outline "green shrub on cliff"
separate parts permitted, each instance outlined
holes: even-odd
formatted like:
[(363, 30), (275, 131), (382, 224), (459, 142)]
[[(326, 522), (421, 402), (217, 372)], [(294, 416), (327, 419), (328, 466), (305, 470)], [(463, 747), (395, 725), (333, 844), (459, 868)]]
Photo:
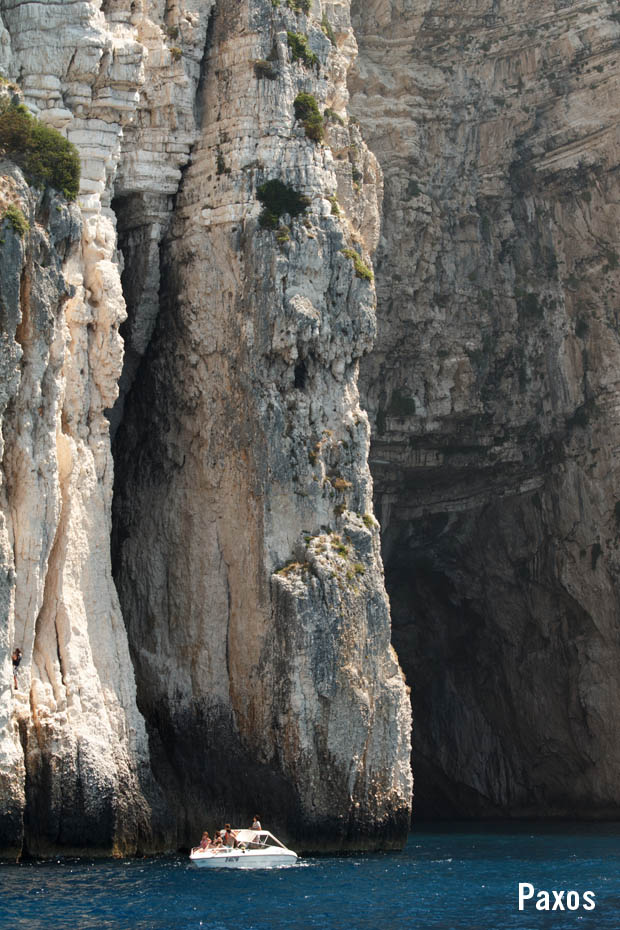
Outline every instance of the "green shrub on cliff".
[(79, 190), (80, 168), (79, 154), (75, 146), (71, 143), (56, 130), (35, 120), (31, 136), (31, 144), (25, 164), (26, 171), (58, 190), (62, 191), (69, 200), (75, 199)]
[(329, 21), (325, 12), (324, 12), (322, 16), (321, 24), (321, 28), (324, 34), (328, 37), (330, 41), (333, 46), (337, 46), (337, 43), (334, 31)]
[(278, 70), (268, 59), (258, 59), (254, 61), (254, 71), (257, 79), (262, 79), (275, 80), (278, 76)]
[(272, 179), (261, 185), (257, 191), (257, 198), (263, 205), (263, 209), (259, 217), (259, 222), (262, 228), (274, 229), (278, 227), (280, 217), (285, 214), (295, 217), (304, 211), (310, 202), (309, 198), (277, 179)]
[(312, 0), (286, 0), (286, 6), (292, 10), (297, 13), (304, 12), (302, 13), (308, 14), (310, 11), (312, 3)]
[(331, 205), (331, 211), (332, 215), (336, 216), (340, 216), (341, 212), (339, 204), (337, 199), (337, 195), (335, 194), (326, 198)]
[(315, 98), (312, 94), (302, 92), (298, 94), (294, 101), (294, 109), (296, 119), (302, 122), (307, 137), (317, 142), (321, 142), (324, 137), (324, 123)]
[(341, 126), (345, 126), (345, 121), (336, 111), (331, 108), (326, 108), (324, 111), (323, 116), (326, 121), (332, 121), (337, 123)]
[(13, 205), (9, 205), (5, 211), (2, 220), (6, 220), (17, 234), (22, 237), (27, 233), (30, 227), (28, 222), (21, 209)]
[(287, 30), (287, 39), (289, 47), (291, 51), (293, 61), (301, 60), (306, 67), (319, 67), (319, 60), (316, 54), (308, 48), (308, 40), (307, 36), (301, 33), (294, 33)]
[(358, 252), (351, 248), (346, 248), (348, 249), (341, 250), (343, 255), (352, 260), (354, 264), (355, 272), (356, 276), (364, 280), (371, 282), (373, 281), (374, 277), (372, 270), (365, 264)]
[(74, 200), (79, 191), (80, 169), (79, 155), (76, 147), (56, 130), (34, 118), (25, 106), (5, 103), (0, 106), (0, 152), (11, 159), (36, 181), (47, 184), (60, 191), (70, 200)]

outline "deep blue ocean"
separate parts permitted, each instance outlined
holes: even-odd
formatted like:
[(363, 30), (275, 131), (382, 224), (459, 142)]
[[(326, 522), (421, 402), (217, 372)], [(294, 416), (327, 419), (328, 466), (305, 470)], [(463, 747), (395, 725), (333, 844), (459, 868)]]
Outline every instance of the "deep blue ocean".
[[(620, 930), (620, 825), (524, 825), (480, 827), (452, 825), (436, 829), (416, 828), (402, 853), (302, 859), (295, 867), (253, 872), (201, 871), (192, 867), (184, 856), (136, 860), (34, 862), (0, 866), (0, 929), (5, 930), (313, 930), (414, 930), (548, 930)], [(531, 901), (518, 911), (518, 882), (530, 882), (537, 891), (558, 891), (576, 891), (582, 904), (584, 891), (594, 892), (595, 909), (539, 911)]]

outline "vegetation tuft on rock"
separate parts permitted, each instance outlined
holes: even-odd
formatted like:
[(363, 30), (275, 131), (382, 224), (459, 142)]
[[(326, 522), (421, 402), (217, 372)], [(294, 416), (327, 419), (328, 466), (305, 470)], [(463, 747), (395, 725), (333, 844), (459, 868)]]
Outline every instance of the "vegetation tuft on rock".
[(286, 0), (286, 6), (292, 10), (297, 13), (302, 13), (308, 14), (310, 11), (312, 3), (312, 0)]
[(349, 490), (353, 486), (351, 482), (344, 478), (340, 476), (336, 476), (329, 479), (332, 487), (338, 491), (344, 491)]
[(321, 23), (321, 28), (323, 32), (327, 37), (330, 41), (333, 46), (337, 46), (336, 38), (332, 27), (327, 17), (326, 13), (323, 13)]
[(23, 104), (14, 105), (4, 101), (0, 106), (0, 151), (17, 164), (34, 180), (48, 185), (60, 191), (70, 200), (74, 200), (79, 191), (80, 169), (79, 155), (76, 147), (55, 129), (34, 118)]
[(272, 179), (262, 184), (257, 191), (257, 198), (263, 205), (263, 209), (259, 217), (259, 222), (262, 228), (274, 229), (278, 227), (280, 217), (285, 214), (295, 217), (303, 212), (310, 203), (309, 198), (277, 179)]
[(291, 51), (293, 61), (301, 60), (306, 67), (319, 67), (319, 60), (316, 54), (308, 48), (308, 37), (304, 34), (287, 31), (287, 39), (289, 47)]
[(2, 219), (7, 221), (15, 232), (22, 238), (29, 230), (29, 224), (21, 209), (11, 204), (5, 211)]
[(332, 121), (337, 123), (341, 126), (345, 126), (345, 121), (336, 111), (331, 108), (326, 108), (324, 111), (323, 116), (326, 121)]
[(289, 227), (282, 223), (278, 228), (276, 232), (276, 240), (279, 244), (283, 244), (291, 240), (290, 231)]
[(341, 213), (340, 207), (337, 199), (337, 195), (335, 194), (326, 198), (331, 205), (331, 211), (333, 216), (339, 216)]
[(354, 264), (356, 276), (364, 280), (371, 282), (373, 281), (374, 277), (372, 270), (365, 264), (358, 252), (351, 248), (341, 250), (343, 255), (352, 260)]
[(222, 153), (218, 153), (216, 160), (216, 173), (218, 176), (224, 174), (231, 174), (231, 168), (227, 165), (224, 157)]
[(254, 70), (256, 78), (259, 79), (275, 80), (278, 76), (278, 70), (272, 63), (272, 62), (266, 59), (258, 59), (254, 61)]
[(306, 134), (306, 136), (316, 142), (321, 142), (324, 137), (324, 123), (315, 98), (312, 94), (302, 92), (298, 94), (294, 101), (295, 118), (303, 123)]

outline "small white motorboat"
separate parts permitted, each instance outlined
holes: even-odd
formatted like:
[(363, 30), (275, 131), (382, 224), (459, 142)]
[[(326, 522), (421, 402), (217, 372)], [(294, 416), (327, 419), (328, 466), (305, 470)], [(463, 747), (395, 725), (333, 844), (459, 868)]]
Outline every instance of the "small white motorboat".
[(273, 834), (265, 830), (240, 829), (234, 832), (238, 847), (211, 847), (203, 850), (199, 846), (191, 851), (190, 858), (191, 863), (200, 868), (266, 868), (293, 865), (298, 858), (295, 852), (285, 847)]

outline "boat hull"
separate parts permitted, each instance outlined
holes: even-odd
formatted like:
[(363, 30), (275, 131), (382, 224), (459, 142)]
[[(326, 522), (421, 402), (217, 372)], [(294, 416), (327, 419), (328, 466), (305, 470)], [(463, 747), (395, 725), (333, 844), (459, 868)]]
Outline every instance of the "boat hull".
[(195, 867), (202, 868), (255, 869), (280, 867), (293, 865), (297, 860), (297, 855), (291, 850), (232, 850), (231, 852), (213, 853), (208, 852), (191, 854), (190, 860)]

